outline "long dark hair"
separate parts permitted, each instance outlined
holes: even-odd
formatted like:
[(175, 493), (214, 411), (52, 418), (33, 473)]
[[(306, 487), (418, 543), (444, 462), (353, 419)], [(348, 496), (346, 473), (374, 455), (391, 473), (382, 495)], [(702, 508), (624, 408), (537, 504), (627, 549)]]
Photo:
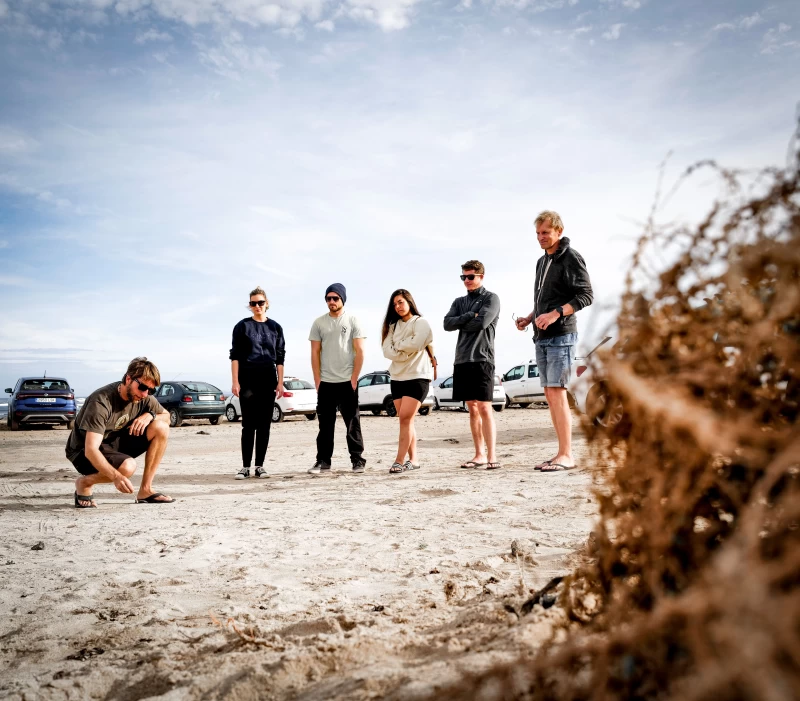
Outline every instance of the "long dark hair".
[(413, 297), (409, 291), (401, 288), (396, 290), (391, 294), (382, 328), (382, 333), (381, 340), (384, 341), (388, 334), (391, 325), (401, 319), (394, 308), (394, 300), (396, 296), (403, 296), (409, 305), (411, 314), (417, 316), (422, 316), (417, 308)]

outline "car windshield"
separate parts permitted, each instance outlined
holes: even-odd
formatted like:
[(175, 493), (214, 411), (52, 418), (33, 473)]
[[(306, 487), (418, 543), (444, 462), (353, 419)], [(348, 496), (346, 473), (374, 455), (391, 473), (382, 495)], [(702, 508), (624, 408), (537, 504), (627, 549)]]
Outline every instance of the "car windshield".
[(45, 391), (52, 390), (67, 391), (69, 390), (69, 386), (65, 380), (36, 379), (32, 380), (26, 380), (22, 385), (21, 390), (32, 391)]
[(288, 390), (295, 390), (293, 391), (315, 388), (311, 384), (302, 380), (292, 379), (284, 382), (284, 387)]
[(191, 382), (189, 383), (182, 383), (183, 387), (189, 392), (218, 394), (222, 391), (214, 386), (206, 383), (196, 382)]

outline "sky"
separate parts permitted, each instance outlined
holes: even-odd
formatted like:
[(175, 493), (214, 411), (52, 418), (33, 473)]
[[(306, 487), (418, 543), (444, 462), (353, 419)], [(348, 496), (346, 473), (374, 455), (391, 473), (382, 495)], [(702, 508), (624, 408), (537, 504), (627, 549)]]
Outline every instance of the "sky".
[[(700, 158), (744, 169), (784, 164), (800, 95), (800, 3), (790, 0), (763, 3), (735, 0), (336, 0), (0, 0), (0, 389), (31, 373), (67, 377), (80, 395), (121, 377), (130, 359), (143, 354), (158, 364), (164, 379), (204, 380), (230, 390), (230, 330), (247, 313), (248, 292), (258, 284), (268, 290), (271, 316), (283, 326), (287, 342), (286, 374), (311, 378), (308, 335), (313, 318), (325, 313), (324, 288), (335, 281), (348, 287), (347, 308), (368, 332), (365, 372), (388, 367), (380, 349), (380, 327), (392, 290), (407, 287), (432, 325), (442, 374), (451, 368), (457, 334), (443, 332), (441, 321), (454, 298), (464, 293), (459, 264), (477, 257), (488, 269), (484, 285), (502, 299), (496, 346), (497, 371), (503, 372), (533, 355), (532, 335), (515, 330), (511, 316), (530, 313), (538, 246), (532, 221), (543, 208), (559, 211), (572, 244), (588, 262), (596, 303), (578, 314), (581, 353), (594, 345), (611, 322), (632, 251), (653, 203), (662, 162), (667, 184)], [(659, 222), (694, 221), (709, 208), (720, 187), (704, 174), (687, 183), (656, 215)]]

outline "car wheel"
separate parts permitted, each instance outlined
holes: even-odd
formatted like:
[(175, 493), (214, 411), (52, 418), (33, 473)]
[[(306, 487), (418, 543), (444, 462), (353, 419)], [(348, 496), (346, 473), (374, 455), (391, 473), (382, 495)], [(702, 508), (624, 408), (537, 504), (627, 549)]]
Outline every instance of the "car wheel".
[(426, 406), (421, 406), (418, 411), (419, 415), (425, 416), (429, 414), (430, 412), (430, 407)]
[(211, 417), (209, 420), (211, 425), (218, 425), (220, 420), (220, 416), (214, 416), (216, 417)]
[(272, 418), (272, 422), (275, 423), (282, 422), (284, 419), (284, 414), (281, 409), (277, 404), (274, 404), (273, 409)]
[(375, 416), (379, 416), (381, 412), (381, 409), (377, 409), (373, 408), (375, 409), (371, 409), (371, 413)]
[(493, 404), (493, 409), (497, 412), (501, 412), (506, 408), (506, 404)]
[(67, 427), (69, 430), (73, 430), (75, 426), (75, 421), (73, 420), (71, 420), (67, 422)]
[(506, 408), (510, 408), (512, 402), (511, 401), (507, 394), (505, 397), (505, 406)]
[(20, 423), (16, 420), (10, 415), (8, 417), (8, 424), (9, 428), (11, 431), (15, 431), (20, 430)]
[(439, 403), (438, 398), (434, 397), (434, 405), (433, 407), (434, 411), (438, 411), (441, 410), (441, 407)]
[(230, 403), (226, 408), (225, 415), (228, 422), (233, 422), (237, 421), (238, 417), (236, 413), (235, 407)]
[(460, 411), (465, 413), (469, 413), (469, 409), (467, 406), (465, 402), (461, 402), (461, 406), (459, 408)]
[(312, 414), (307, 414), (305, 415), (307, 419), (307, 420), (312, 421), (316, 419), (316, 413), (310, 413)]
[(182, 425), (183, 418), (180, 412), (176, 409), (172, 409), (169, 413), (170, 419), (170, 427), (178, 427)]
[(391, 397), (387, 397), (384, 401), (384, 405), (383, 407), (386, 413), (390, 417), (394, 417), (397, 413), (396, 408), (393, 401)]
[(531, 402), (520, 402), (519, 405), (520, 408), (524, 409), (528, 408), (531, 404)]
[(592, 387), (586, 402), (587, 413), (591, 418), (595, 425), (608, 429), (612, 429), (622, 422), (624, 417), (624, 408), (620, 399), (609, 397), (607, 389), (604, 384), (597, 384)]

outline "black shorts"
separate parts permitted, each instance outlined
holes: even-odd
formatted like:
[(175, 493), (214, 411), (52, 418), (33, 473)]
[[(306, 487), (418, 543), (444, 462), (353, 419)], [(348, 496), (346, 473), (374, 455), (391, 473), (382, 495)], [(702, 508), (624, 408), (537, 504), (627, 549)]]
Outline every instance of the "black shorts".
[[(145, 434), (138, 436), (131, 435), (126, 432), (109, 437), (110, 441), (101, 443), (100, 452), (114, 468), (118, 469), (126, 459), (138, 457), (146, 452), (150, 443)], [(91, 463), (83, 451), (71, 461), (76, 469), (81, 475), (91, 475), (99, 472)]]
[(428, 394), (431, 381), (423, 379), (411, 379), (413, 380), (400, 381), (390, 380), (391, 392), (393, 400), (398, 400), (404, 397), (410, 397), (420, 402), (424, 401)]
[(493, 398), (494, 376), (494, 364), (487, 362), (470, 362), (455, 365), (453, 375), (453, 401), (468, 401), (473, 400), (491, 402)]

